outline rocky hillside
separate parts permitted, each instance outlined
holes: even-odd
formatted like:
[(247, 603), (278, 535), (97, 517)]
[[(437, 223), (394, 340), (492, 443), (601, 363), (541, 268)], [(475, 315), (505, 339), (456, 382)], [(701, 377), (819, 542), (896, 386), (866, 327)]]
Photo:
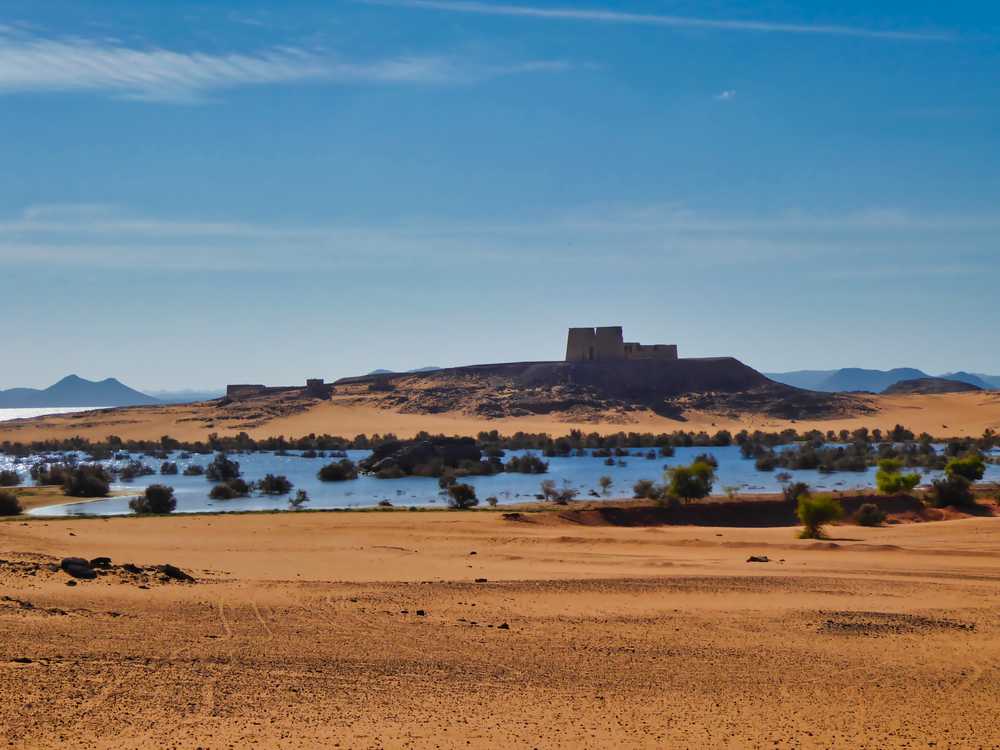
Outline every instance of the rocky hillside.
[(928, 377), (901, 381), (886, 388), (883, 393), (888, 395), (901, 394), (937, 394), (974, 391), (983, 391), (981, 387), (966, 382), (941, 378)]
[(850, 396), (810, 392), (777, 383), (734, 358), (706, 358), (671, 361), (637, 360), (606, 362), (530, 362), (448, 368), (426, 373), (377, 374), (343, 379), (334, 384), (338, 400), (352, 396), (358, 403), (371, 403), (405, 413), (433, 413), (457, 411), (473, 415), (499, 418), (558, 413), (584, 419), (646, 409), (679, 419), (685, 409), (716, 410), (722, 413), (754, 413), (783, 418), (821, 417), (855, 413), (865, 408), (861, 401)]

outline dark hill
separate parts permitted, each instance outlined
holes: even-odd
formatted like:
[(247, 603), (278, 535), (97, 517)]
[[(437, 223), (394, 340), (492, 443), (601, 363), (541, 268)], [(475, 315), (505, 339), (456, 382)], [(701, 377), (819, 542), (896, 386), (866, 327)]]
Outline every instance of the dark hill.
[(883, 393), (888, 395), (899, 394), (937, 394), (974, 391), (980, 391), (985, 390), (976, 385), (961, 381), (942, 378), (927, 377), (896, 382), (885, 389)]
[(718, 410), (722, 412), (753, 412), (784, 418), (837, 415), (861, 408), (860, 402), (850, 397), (802, 390), (773, 381), (734, 358), (707, 358), (703, 359), (602, 361), (598, 362), (530, 362), (467, 366), (420, 373), (389, 373), (341, 379), (335, 383), (337, 394), (356, 396), (360, 401), (375, 400), (382, 406), (413, 413), (431, 413), (457, 411), (491, 417), (501, 417), (568, 412), (582, 418), (614, 410), (624, 412), (648, 408), (667, 416), (678, 417), (686, 409)]
[(0, 408), (25, 408), (80, 407), (97, 406), (108, 407), (156, 404), (158, 400), (126, 386), (114, 378), (110, 378), (100, 381), (90, 381), (75, 375), (69, 375), (46, 389), (16, 388), (0, 392)]

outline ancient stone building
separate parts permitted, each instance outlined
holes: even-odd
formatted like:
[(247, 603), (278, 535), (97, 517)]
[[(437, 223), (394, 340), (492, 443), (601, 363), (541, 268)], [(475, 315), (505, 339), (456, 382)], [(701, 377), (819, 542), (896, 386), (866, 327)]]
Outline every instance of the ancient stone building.
[(590, 328), (570, 328), (568, 332), (566, 361), (576, 362), (585, 361), (606, 361), (636, 359), (649, 359), (672, 360), (678, 359), (677, 346), (664, 344), (646, 345), (635, 342), (624, 342), (622, 326)]

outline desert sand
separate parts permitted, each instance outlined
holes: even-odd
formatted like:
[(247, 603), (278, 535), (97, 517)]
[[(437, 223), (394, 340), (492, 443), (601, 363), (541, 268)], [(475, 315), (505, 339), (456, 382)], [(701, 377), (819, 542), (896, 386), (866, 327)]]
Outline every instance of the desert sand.
[(97, 441), (114, 434), (126, 439), (156, 440), (165, 434), (183, 441), (204, 440), (209, 434), (232, 435), (242, 431), (257, 439), (276, 436), (298, 437), (310, 434), (326, 434), (350, 437), (360, 434), (391, 433), (408, 438), (419, 432), (468, 435), (491, 429), (508, 435), (518, 431), (564, 435), (573, 429), (607, 434), (622, 431), (653, 432), (739, 430), (779, 431), (791, 427), (800, 431), (854, 429), (861, 427), (889, 429), (898, 424), (939, 437), (979, 436), (988, 428), (1000, 431), (1000, 392), (981, 392), (932, 395), (858, 396), (873, 412), (857, 416), (817, 420), (781, 420), (753, 414), (721, 414), (687, 411), (683, 420), (671, 419), (646, 410), (581, 421), (559, 414), (497, 419), (473, 416), (459, 411), (430, 414), (404, 413), (353, 403), (348, 399), (298, 402), (262, 399), (222, 407), (216, 402), (181, 405), (121, 408), (0, 423), (0, 440), (27, 442), (80, 435)]
[[(553, 512), (507, 521), (500, 512), (297, 513), (155, 518), (12, 520), (0, 523), (0, 634), (0, 733), (11, 747), (223, 747), (462, 748), (995, 747), (1000, 743), (1000, 518), (980, 518), (879, 527), (832, 526), (828, 542), (797, 540), (794, 528), (618, 527), (570, 523)], [(190, 584), (113, 572), (71, 587), (66, 574), (46, 566), (68, 554), (145, 565), (172, 562), (198, 578)], [(771, 563), (747, 563), (750, 554), (769, 556)]]

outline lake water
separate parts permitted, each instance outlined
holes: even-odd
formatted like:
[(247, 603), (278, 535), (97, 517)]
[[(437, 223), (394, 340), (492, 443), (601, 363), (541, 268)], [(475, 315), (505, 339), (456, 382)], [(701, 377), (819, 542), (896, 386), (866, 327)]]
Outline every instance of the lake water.
[[(699, 453), (711, 452), (719, 462), (714, 492), (721, 493), (727, 485), (748, 493), (779, 492), (782, 486), (775, 472), (758, 472), (753, 460), (743, 459), (737, 446), (677, 448), (674, 457), (651, 460), (638, 450), (624, 459), (625, 466), (606, 466), (603, 458), (590, 455), (548, 458), (549, 472), (543, 475), (507, 473), (461, 479), (474, 486), (481, 502), (493, 495), (501, 505), (533, 501), (542, 480), (552, 479), (561, 487), (566, 482), (579, 491), (579, 499), (592, 499), (591, 491), (599, 492), (598, 478), (604, 475), (612, 477), (611, 497), (631, 497), (633, 484), (640, 479), (662, 481), (664, 467), (690, 463)], [(296, 453), (282, 456), (264, 452), (229, 456), (240, 463), (244, 480), (255, 481), (269, 473), (288, 476), (297, 489), (305, 489), (312, 500), (304, 507), (316, 509), (371, 507), (386, 499), (396, 506), (440, 507), (446, 504), (435, 478), (409, 477), (390, 481), (363, 475), (353, 481), (324, 483), (315, 478), (320, 467), (330, 462), (331, 458), (304, 458)], [(230, 500), (212, 500), (207, 496), (213, 484), (203, 477), (150, 475), (128, 484), (114, 484), (113, 489), (140, 492), (149, 484), (164, 483), (174, 487), (178, 503), (176, 512), (239, 511), (283, 509), (288, 507), (288, 496), (259, 496)], [(874, 487), (875, 467), (866, 471), (823, 474), (814, 470), (790, 471), (795, 481), (804, 481), (817, 490), (845, 490)], [(128, 496), (35, 509), (31, 514), (49, 516), (83, 514), (112, 515), (128, 513)], [(181, 471), (190, 463), (207, 465), (213, 456), (197, 455), (190, 459), (179, 459), (176, 453), (171, 456)], [(30, 462), (15, 463), (11, 457), (0, 455), (0, 468), (14, 468), (26, 476)], [(985, 481), (1000, 481), (1000, 465), (988, 464)], [(347, 451), (355, 462), (369, 455), (369, 451)], [(162, 460), (147, 458), (141, 460), (158, 470)], [(506, 458), (529, 451), (506, 451)], [(939, 475), (926, 473), (924, 483)]]
[(49, 407), (47, 408), (0, 408), (0, 422), (21, 419), (26, 419), (56, 414), (75, 413), (102, 409), (108, 407)]

